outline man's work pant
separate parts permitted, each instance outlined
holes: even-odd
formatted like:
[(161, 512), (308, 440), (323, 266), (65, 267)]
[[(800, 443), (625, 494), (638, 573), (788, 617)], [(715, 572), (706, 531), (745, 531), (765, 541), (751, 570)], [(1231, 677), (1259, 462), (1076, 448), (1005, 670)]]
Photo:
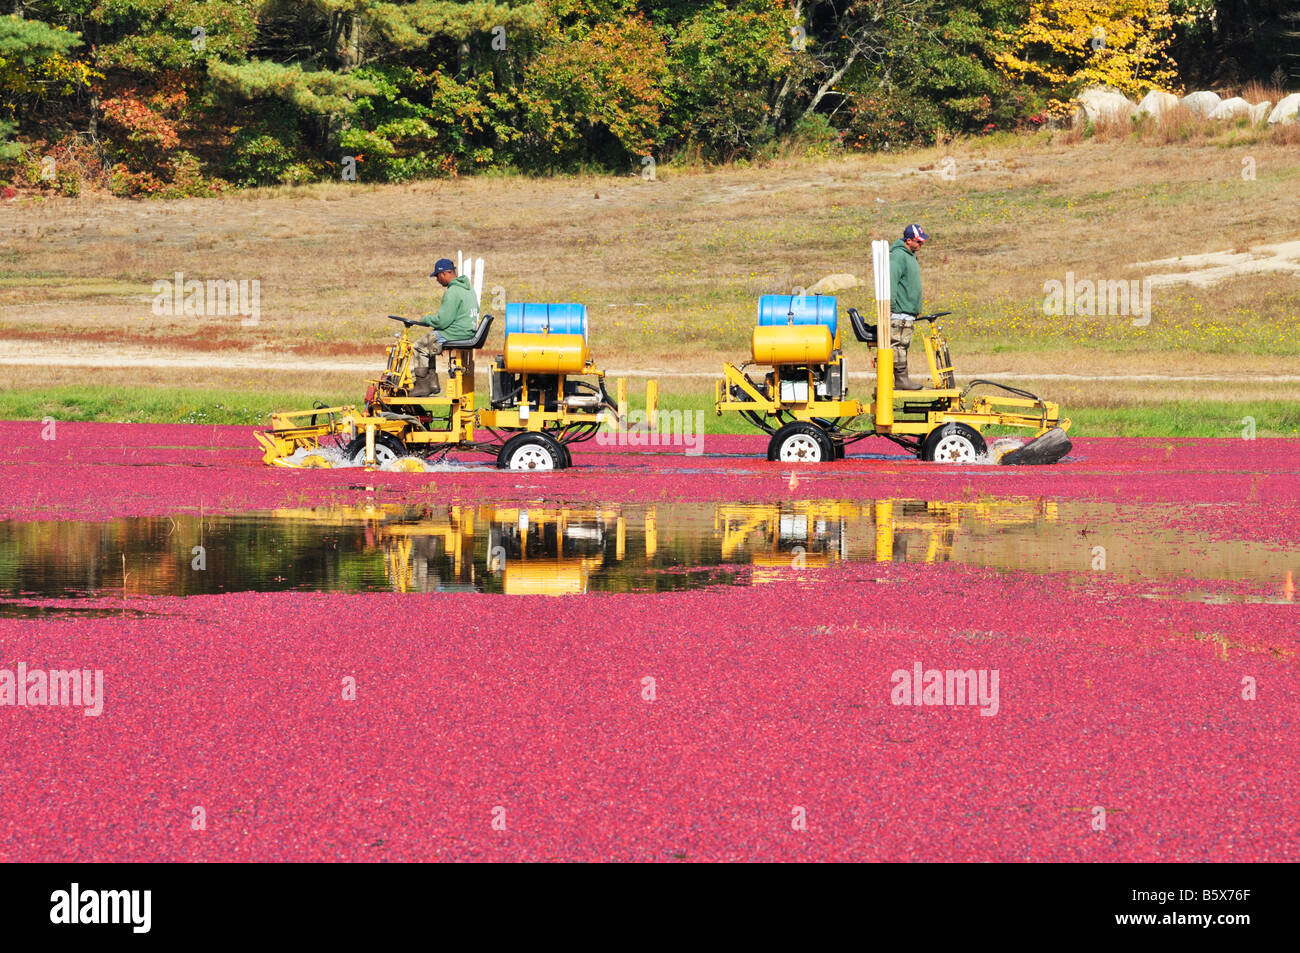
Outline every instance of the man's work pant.
[(915, 315), (896, 313), (892, 313), (890, 318), (891, 346), (896, 349), (900, 349), (905, 353), (910, 346), (913, 336)]
[(442, 353), (446, 339), (440, 332), (435, 330), (424, 335), (413, 343), (413, 373), (417, 376), (423, 376), (429, 372), (432, 359)]
[(913, 338), (915, 315), (892, 312), (890, 321), (891, 343), (893, 350), (893, 369), (896, 385), (909, 389), (919, 385), (910, 385), (908, 374), (908, 351)]

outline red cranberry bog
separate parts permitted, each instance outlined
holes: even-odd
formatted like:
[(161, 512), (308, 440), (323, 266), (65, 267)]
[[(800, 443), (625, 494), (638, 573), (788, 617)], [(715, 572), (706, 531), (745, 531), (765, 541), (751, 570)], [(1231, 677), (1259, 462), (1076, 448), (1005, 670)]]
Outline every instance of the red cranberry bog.
[(1300, 680), (1294, 580), (1300, 573), (1300, 441), (1081, 439), (1055, 467), (955, 466), (919, 462), (878, 438), (863, 441), (834, 466), (797, 468), (763, 459), (763, 437), (705, 436), (697, 448), (581, 444), (568, 471), (502, 472), (465, 455), (418, 474), (359, 468), (289, 471), (261, 465), (247, 427), (1, 423), (0, 686), (6, 741), (0, 765), (0, 857), (8, 861), (631, 860), (1293, 861), (1300, 857), (1295, 779), (1300, 768)]

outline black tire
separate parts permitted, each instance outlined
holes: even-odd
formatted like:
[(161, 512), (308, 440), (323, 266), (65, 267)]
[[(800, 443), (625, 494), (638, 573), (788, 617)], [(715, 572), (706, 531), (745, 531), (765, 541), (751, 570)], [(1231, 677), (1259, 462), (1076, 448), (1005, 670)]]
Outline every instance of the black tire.
[(836, 458), (833, 442), (826, 431), (812, 423), (798, 421), (782, 427), (774, 434), (769, 442), (768, 460), (789, 463), (811, 463), (830, 462)]
[(961, 463), (975, 463), (977, 458), (987, 454), (987, 446), (981, 434), (966, 424), (951, 422), (936, 427), (927, 437), (922, 445), (921, 459), (930, 462)]
[[(389, 434), (380, 432), (375, 434), (375, 457), (376, 465), (381, 465), (401, 457), (409, 455), (407, 448), (401, 441)], [(343, 452), (345, 459), (350, 462), (360, 464), (364, 463), (366, 444), (366, 434), (362, 433), (347, 444)]]
[(832, 440), (834, 451), (834, 459), (841, 460), (845, 458), (846, 454), (846, 446), (844, 442)]
[(1041, 436), (1016, 449), (1001, 456), (998, 460), (999, 464), (1012, 465), (1044, 465), (1056, 463), (1072, 450), (1072, 445), (1065, 432), (1058, 427), (1054, 427)]
[(532, 470), (555, 470), (564, 469), (568, 464), (568, 458), (563, 447), (548, 434), (537, 432), (524, 432), (515, 434), (505, 442), (498, 454), (497, 467), (501, 469)]
[(567, 469), (573, 466), (572, 457), (570, 448), (564, 444), (560, 444), (563, 455), (563, 468)]

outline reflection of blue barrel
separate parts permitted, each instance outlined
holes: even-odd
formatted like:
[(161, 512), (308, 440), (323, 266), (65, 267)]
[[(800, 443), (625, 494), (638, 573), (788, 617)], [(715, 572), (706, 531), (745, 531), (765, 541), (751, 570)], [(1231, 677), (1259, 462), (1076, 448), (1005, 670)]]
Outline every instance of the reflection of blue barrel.
[(825, 325), (834, 338), (837, 330), (836, 297), (823, 295), (778, 295), (770, 294), (759, 297), (757, 326), (814, 325)]
[(506, 308), (504, 333), (508, 337), (512, 332), (536, 334), (542, 333), (580, 335), (587, 337), (587, 310), (585, 305), (580, 303), (521, 303), (509, 303)]

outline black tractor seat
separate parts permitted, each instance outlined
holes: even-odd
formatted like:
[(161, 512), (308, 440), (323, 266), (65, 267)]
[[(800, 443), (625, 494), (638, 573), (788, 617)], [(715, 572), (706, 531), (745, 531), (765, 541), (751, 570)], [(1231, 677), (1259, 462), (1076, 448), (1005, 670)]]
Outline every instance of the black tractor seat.
[[(856, 308), (848, 308), (847, 312), (855, 335), (858, 341), (874, 346), (877, 344), (877, 325), (866, 321)], [(920, 315), (915, 318), (916, 323), (924, 321), (933, 321), (939, 318), (952, 314), (952, 311), (943, 311), (926, 315)]]
[(491, 314), (484, 314), (480, 321), (473, 337), (468, 339), (454, 340), (445, 341), (442, 346), (444, 350), (452, 349), (465, 350), (481, 349), (485, 344), (493, 318)]
[(847, 312), (856, 338), (861, 342), (875, 346), (877, 341), (876, 325), (867, 323), (856, 308), (849, 308)]

